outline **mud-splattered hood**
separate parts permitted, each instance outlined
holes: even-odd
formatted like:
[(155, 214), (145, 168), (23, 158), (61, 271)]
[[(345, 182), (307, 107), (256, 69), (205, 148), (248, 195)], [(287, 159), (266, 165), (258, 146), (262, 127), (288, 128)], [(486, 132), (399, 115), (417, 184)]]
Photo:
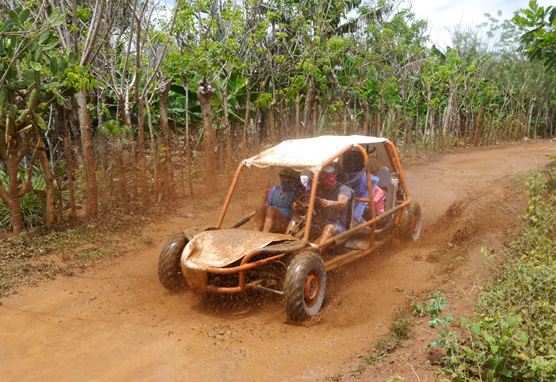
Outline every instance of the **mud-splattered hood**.
[(199, 270), (205, 270), (209, 267), (224, 267), (243, 257), (250, 252), (275, 243), (287, 241), (300, 241), (290, 235), (269, 233), (237, 229), (223, 229), (221, 230), (212, 230), (199, 233), (188, 243), (183, 252), (181, 260), (182, 267)]

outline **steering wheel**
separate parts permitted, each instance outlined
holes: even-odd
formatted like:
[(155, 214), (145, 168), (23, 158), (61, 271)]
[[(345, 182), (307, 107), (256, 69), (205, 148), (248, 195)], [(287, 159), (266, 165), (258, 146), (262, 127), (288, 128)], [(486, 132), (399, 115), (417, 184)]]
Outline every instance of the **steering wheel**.
[[(297, 236), (301, 231), (302, 233), (306, 225), (307, 219), (307, 214), (309, 207), (310, 193), (306, 193), (299, 196), (294, 203), (298, 206), (297, 211), (295, 211), (296, 215), (292, 221), (286, 234), (289, 234), (293, 236)], [(312, 217), (312, 224), (319, 224), (323, 222), (326, 216), (326, 211), (319, 205), (318, 198), (315, 201)]]

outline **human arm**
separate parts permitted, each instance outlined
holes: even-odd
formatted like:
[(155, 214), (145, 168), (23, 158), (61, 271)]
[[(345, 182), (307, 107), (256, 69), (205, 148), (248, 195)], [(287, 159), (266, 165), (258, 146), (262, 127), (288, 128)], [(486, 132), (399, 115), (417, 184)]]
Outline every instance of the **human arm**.
[(331, 200), (320, 198), (318, 200), (319, 205), (323, 208), (330, 208), (339, 211), (344, 210), (348, 205), (351, 192), (346, 186), (342, 186), (338, 195), (337, 200)]

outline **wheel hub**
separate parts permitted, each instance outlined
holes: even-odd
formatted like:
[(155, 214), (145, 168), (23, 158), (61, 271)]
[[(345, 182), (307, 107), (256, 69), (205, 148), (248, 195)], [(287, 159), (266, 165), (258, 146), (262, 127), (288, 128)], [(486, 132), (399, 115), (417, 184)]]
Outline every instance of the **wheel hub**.
[(310, 272), (307, 276), (304, 288), (304, 296), (305, 302), (308, 307), (312, 306), (316, 301), (318, 295), (319, 289), (319, 280), (318, 275), (314, 272)]

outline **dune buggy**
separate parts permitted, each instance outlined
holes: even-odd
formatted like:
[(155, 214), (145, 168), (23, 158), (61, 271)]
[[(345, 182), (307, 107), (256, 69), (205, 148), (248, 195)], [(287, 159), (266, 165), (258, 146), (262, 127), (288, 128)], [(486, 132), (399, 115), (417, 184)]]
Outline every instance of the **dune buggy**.
[[(282, 295), (287, 316), (294, 321), (307, 320), (321, 309), (325, 294), (327, 272), (368, 255), (395, 236), (416, 241), (421, 233), (422, 216), (419, 204), (411, 200), (395, 146), (388, 139), (363, 136), (322, 136), (320, 137), (285, 141), (244, 161), (238, 166), (216, 225), (204, 228), (189, 228), (173, 236), (162, 249), (158, 265), (158, 274), (161, 284), (171, 292), (188, 288), (196, 292), (237, 293), (252, 289), (264, 290)], [(274, 180), (274, 168), (290, 167), (309, 176), (310, 189), (305, 197), (305, 214), (301, 223), (287, 233), (271, 233), (254, 231), (243, 226), (255, 215), (253, 211), (226, 228), (221, 227), (242, 171), (254, 167), (270, 169), (266, 190), (267, 194)], [(312, 220), (318, 219), (317, 196), (319, 174), (324, 167), (333, 162), (339, 169), (351, 171), (351, 186), (366, 177), (367, 193), (358, 196), (353, 192), (348, 204), (346, 231), (318, 244), (314, 243)], [(379, 178), (377, 185), (385, 192), (385, 211), (378, 217), (374, 206), (371, 174)], [(367, 221), (357, 225), (353, 224), (353, 211), (355, 203), (367, 203), (372, 214)], [(361, 159), (356, 169), (348, 160), (355, 151)]]

